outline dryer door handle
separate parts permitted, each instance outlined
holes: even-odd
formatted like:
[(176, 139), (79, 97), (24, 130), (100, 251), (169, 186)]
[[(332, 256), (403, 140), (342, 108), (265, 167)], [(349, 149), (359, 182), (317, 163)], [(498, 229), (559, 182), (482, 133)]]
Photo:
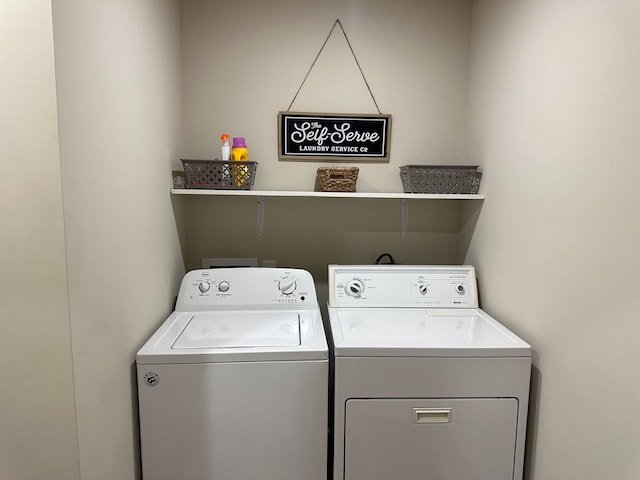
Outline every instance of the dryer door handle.
[(452, 421), (453, 407), (438, 407), (436, 408), (413, 408), (413, 424), (434, 424), (451, 423)]

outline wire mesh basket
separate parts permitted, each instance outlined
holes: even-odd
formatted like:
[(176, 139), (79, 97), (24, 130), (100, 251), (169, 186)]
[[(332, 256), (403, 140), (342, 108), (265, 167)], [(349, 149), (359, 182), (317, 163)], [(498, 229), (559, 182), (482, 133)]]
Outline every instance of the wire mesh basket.
[(194, 189), (220, 189), (251, 190), (254, 184), (257, 166), (257, 162), (251, 161), (232, 161), (210, 160), (191, 160), (181, 159), (184, 168), (186, 179), (186, 187)]
[(477, 171), (478, 166), (459, 166), (439, 165), (435, 166), (421, 165), (406, 165), (400, 167), (400, 175), (405, 193), (451, 194), (474, 194), (478, 193), (482, 173)]
[(356, 192), (356, 184), (359, 171), (359, 167), (346, 167), (319, 167), (317, 170), (317, 183), (322, 191), (335, 192)]

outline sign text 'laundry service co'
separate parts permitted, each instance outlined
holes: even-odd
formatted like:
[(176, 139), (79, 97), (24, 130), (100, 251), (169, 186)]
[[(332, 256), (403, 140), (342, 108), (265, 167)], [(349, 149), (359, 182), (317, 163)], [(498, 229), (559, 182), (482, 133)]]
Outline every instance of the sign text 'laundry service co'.
[(389, 158), (391, 115), (363, 115), (300, 113), (280, 112), (278, 121), (279, 139), (279, 160), (314, 160), (371, 161), (388, 162)]

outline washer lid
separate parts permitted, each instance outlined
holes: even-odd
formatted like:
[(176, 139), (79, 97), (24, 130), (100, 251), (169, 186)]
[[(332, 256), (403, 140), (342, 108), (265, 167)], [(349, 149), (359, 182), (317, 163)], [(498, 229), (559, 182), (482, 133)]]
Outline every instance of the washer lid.
[(273, 347), (289, 347), (301, 345), (300, 330), (300, 319), (298, 313), (290, 313), (227, 312), (223, 313), (195, 313), (171, 347), (174, 350), (181, 350), (211, 348)]
[(294, 311), (288, 310), (219, 311), (193, 312), (173, 312), (160, 326), (138, 351), (136, 358), (137, 364), (184, 364), (275, 361), (311, 361), (328, 359), (328, 348), (322, 320), (319, 309)]
[(330, 321), (337, 356), (530, 356), (530, 346), (484, 312), (478, 309), (416, 309), (412, 308), (398, 309), (376, 308), (370, 309), (346, 308), (330, 309)]

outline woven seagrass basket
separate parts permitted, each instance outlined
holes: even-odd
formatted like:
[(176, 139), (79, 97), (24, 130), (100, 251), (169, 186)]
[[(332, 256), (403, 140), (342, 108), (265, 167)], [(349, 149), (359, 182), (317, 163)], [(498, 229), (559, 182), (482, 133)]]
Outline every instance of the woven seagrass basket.
[(328, 192), (356, 192), (356, 184), (359, 171), (359, 167), (342, 167), (319, 167), (317, 170), (317, 183), (320, 189), (320, 190)]

